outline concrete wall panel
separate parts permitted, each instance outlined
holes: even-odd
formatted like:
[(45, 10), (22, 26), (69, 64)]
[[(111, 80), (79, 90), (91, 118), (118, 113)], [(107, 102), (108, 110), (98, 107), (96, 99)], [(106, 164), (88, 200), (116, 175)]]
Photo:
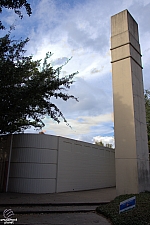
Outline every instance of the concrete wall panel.
[(57, 159), (58, 145), (58, 137), (50, 135), (38, 134), (20, 134), (18, 135), (13, 135), (13, 141), (12, 154), (10, 168), (9, 183), (8, 190), (12, 192), (33, 193), (51, 193), (55, 192), (56, 184)]
[(87, 143), (59, 137), (59, 148), (58, 163), (57, 186), (56, 190), (59, 192), (71, 191), (84, 190), (100, 188), (107, 187), (115, 186), (115, 166), (114, 159), (115, 157), (113, 149), (109, 149), (97, 146)]
[(11, 162), (19, 162), (41, 163), (57, 163), (57, 150), (44, 149), (40, 148), (34, 149), (36, 148), (25, 147), (27, 148), (21, 147), (17, 147), (19, 148), (13, 148), (12, 156), (11, 158)]
[(23, 135), (14, 135), (11, 161), (10, 168), (9, 184), (8, 191), (27, 193), (48, 193), (70, 191), (85, 190), (99, 188), (110, 187), (115, 186), (115, 150), (75, 140), (48, 135), (21, 134)]
[(56, 164), (48, 164), (30, 163), (11, 163), (10, 172), (10, 178), (28, 178), (39, 179), (37, 178), (43, 179), (48, 178), (56, 178)]
[(8, 192), (28, 193), (38, 193), (36, 194), (43, 193), (55, 193), (55, 179), (38, 179), (20, 178), (10, 178), (9, 181), (9, 185)]
[(29, 148), (33, 147), (37, 149), (37, 148), (52, 149), (57, 149), (57, 137), (52, 135), (36, 134), (16, 134), (18, 135), (13, 135), (13, 147), (31, 147)]

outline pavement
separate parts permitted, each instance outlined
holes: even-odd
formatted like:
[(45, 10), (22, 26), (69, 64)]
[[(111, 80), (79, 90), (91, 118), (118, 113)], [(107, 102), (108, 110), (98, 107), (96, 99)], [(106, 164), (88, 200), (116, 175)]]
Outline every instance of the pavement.
[[(40, 194), (33, 194), (11, 193), (0, 193), (0, 220), (5, 218), (3, 216), (3, 211), (6, 209), (12, 209), (15, 215), (11, 218), (17, 219), (17, 221), (14, 221), (14, 224), (26, 224), (24, 225), (34, 224), (47, 225), (45, 224), (58, 225), (109, 225), (112, 223), (101, 215), (97, 214), (95, 210), (99, 204), (105, 204), (113, 200), (116, 196), (116, 188), (103, 188), (105, 189), (88, 190), (84, 191), (70, 192), (62, 193)], [(4, 221), (0, 221), (0, 224), (4, 224)]]

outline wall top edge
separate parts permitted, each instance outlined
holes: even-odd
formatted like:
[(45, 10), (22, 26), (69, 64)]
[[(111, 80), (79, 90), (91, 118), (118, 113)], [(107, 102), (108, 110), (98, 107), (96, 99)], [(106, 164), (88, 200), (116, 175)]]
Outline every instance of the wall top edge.
[(78, 143), (83, 144), (89, 146), (93, 145), (94, 148), (97, 148), (103, 150), (101, 149), (105, 149), (111, 151), (115, 151), (115, 149), (106, 147), (104, 146), (99, 146), (95, 144), (87, 142), (82, 141), (69, 138), (61, 136), (52, 135), (48, 134), (44, 134), (30, 133), (21, 133), (17, 134), (12, 134), (12, 136), (25, 136), (23, 137), (27, 136), (31, 136), (29, 137), (34, 136), (32, 137), (39, 136), (39, 137), (44, 136), (58, 138), (60, 141), (61, 139), (67, 142), (71, 141), (77, 144), (80, 144)]
[(133, 19), (136, 24), (137, 24), (137, 23), (131, 14), (127, 9), (126, 9), (122, 11), (113, 15), (113, 16), (110, 17), (112, 18), (118, 16), (122, 15), (120, 14), (128, 15)]

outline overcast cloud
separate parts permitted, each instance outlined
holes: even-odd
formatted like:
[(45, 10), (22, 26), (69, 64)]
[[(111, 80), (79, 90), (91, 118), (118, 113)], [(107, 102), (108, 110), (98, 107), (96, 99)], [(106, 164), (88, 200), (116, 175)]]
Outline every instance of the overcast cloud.
[[(137, 22), (139, 26), (141, 50), (143, 56), (142, 60), (143, 66), (144, 84), (146, 89), (150, 88), (149, 69), (150, 71), (150, 15), (150, 0), (108, 0), (106, 1), (98, 0), (29, 0), (33, 12), (31, 17), (25, 15), (22, 21), (11, 11), (5, 11), (5, 23), (10, 26), (13, 22), (17, 25), (14, 34), (17, 37), (30, 37), (30, 42), (26, 45), (27, 54), (32, 54), (36, 60), (43, 58), (48, 51), (54, 53), (50, 61), (54, 67), (62, 64), (71, 57), (73, 57), (65, 67), (63, 67), (62, 75), (66, 75), (74, 72), (79, 71), (71, 88), (68, 93), (72, 94), (79, 98), (79, 102), (72, 100), (65, 102), (59, 100), (53, 100), (62, 111), (72, 128), (67, 127), (63, 122), (57, 124), (48, 117), (45, 118), (45, 133), (49, 134), (53, 134), (90, 142), (97, 140), (101, 140), (105, 143), (109, 142), (113, 145), (113, 117), (112, 82), (110, 48), (110, 22), (111, 16), (127, 8)], [(36, 132), (32, 129), (27, 131), (30, 132)]]

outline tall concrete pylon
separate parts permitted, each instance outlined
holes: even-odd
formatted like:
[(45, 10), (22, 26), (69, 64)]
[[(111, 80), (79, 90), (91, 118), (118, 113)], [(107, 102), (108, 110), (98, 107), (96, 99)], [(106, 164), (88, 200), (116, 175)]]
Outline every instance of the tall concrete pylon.
[(148, 145), (147, 134), (146, 119), (145, 108), (144, 93), (142, 72), (141, 55), (138, 31), (138, 25), (128, 11), (129, 10), (125, 10), (111, 17), (111, 46), (112, 66), (113, 88), (114, 119), (115, 135), (115, 149), (116, 171), (116, 185), (117, 195), (133, 193), (138, 193), (149, 189), (149, 162)]

